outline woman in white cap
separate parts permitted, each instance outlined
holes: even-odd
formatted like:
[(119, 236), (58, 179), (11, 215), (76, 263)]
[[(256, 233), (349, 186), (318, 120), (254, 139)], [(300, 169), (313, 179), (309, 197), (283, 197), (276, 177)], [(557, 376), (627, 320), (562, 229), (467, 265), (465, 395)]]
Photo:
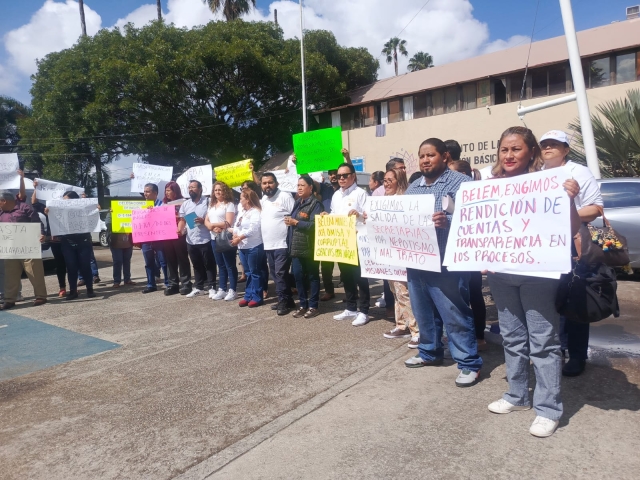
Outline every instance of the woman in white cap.
[[(544, 134), (540, 139), (541, 154), (545, 169), (549, 169), (564, 166), (571, 170), (572, 178), (578, 182), (580, 190), (574, 200), (581, 222), (588, 223), (602, 215), (603, 202), (596, 179), (587, 167), (568, 160), (568, 155), (570, 151), (568, 135), (562, 130), (553, 130)], [(563, 376), (578, 376), (584, 371), (586, 364), (589, 336), (589, 324), (574, 322), (561, 318), (561, 326), (560, 330), (563, 348), (566, 340), (566, 346), (569, 353), (569, 360), (563, 367), (562, 372)]]

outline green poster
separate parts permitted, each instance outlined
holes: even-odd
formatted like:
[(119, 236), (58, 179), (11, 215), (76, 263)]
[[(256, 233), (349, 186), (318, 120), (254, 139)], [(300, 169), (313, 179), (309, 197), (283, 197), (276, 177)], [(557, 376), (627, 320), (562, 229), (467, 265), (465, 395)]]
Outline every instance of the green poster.
[(294, 152), (296, 157), (297, 174), (303, 174), (311, 172), (323, 171), (337, 168), (344, 160), (342, 153), (342, 136), (340, 127), (335, 127), (303, 133), (293, 135)]

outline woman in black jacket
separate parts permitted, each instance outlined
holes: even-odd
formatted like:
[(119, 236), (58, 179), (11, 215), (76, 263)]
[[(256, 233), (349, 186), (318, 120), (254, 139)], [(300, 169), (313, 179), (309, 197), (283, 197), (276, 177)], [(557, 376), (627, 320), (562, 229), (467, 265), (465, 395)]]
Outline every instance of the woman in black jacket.
[(307, 175), (302, 175), (298, 181), (298, 198), (295, 203), (291, 216), (285, 218), (285, 224), (289, 226), (288, 235), (288, 243), (292, 260), (292, 268), (296, 283), (300, 304), (293, 317), (298, 318), (303, 317), (309, 319), (319, 315), (318, 307), (320, 286), (319, 269), (319, 262), (314, 261), (315, 216), (324, 211), (323, 205), (314, 196), (315, 186), (313, 180)]

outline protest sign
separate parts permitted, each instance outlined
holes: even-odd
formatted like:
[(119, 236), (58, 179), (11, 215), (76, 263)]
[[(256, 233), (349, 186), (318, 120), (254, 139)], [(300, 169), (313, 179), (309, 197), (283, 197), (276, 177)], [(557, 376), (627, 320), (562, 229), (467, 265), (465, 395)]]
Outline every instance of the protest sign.
[(344, 161), (342, 153), (342, 135), (340, 126), (331, 128), (323, 129), (293, 135), (293, 140), (294, 150), (296, 157), (296, 165), (298, 174), (335, 169)]
[(35, 188), (37, 199), (45, 201), (52, 200), (61, 200), (65, 192), (69, 191), (73, 191), (80, 195), (84, 193), (84, 188), (83, 188), (43, 179), (37, 179), (37, 185)]
[(90, 233), (98, 230), (100, 219), (98, 208), (98, 201), (94, 198), (87, 198), (83, 199), (55, 200), (47, 200), (46, 205), (49, 210), (48, 217), (52, 235), (57, 236), (71, 234), (86, 233)]
[(203, 189), (202, 196), (211, 196), (213, 172), (211, 165), (204, 165), (190, 168), (176, 179), (176, 181), (180, 187), (182, 195), (187, 198), (189, 198), (188, 187), (190, 181), (195, 180), (199, 181), (202, 185)]
[(134, 243), (144, 243), (165, 240), (173, 240), (178, 238), (175, 211), (175, 206), (165, 205), (156, 207), (144, 209), (135, 209), (131, 211), (132, 237)]
[(537, 276), (556, 277), (571, 270), (571, 241), (570, 200), (562, 186), (563, 182), (571, 177), (571, 173), (563, 167), (509, 178), (495, 179), (485, 182), (471, 182), (463, 183), (456, 195), (456, 206), (448, 241), (444, 264), (452, 271), (488, 271)]
[(296, 172), (289, 171), (289, 173), (285, 173), (285, 170), (276, 170), (268, 173), (272, 173), (275, 175), (279, 185), (278, 188), (284, 192), (297, 193), (297, 187), (299, 176)]
[(160, 193), (164, 193), (164, 188), (167, 182), (171, 181), (173, 173), (173, 167), (167, 167), (141, 163), (134, 163), (132, 167), (134, 178), (131, 179), (131, 192), (143, 193), (145, 184), (150, 183), (157, 185)]
[(111, 201), (111, 207), (112, 213), (111, 217), (112, 223), (112, 233), (132, 233), (131, 216), (131, 212), (136, 209), (153, 207), (154, 202), (150, 200), (146, 201)]
[(248, 159), (236, 162), (219, 166), (214, 169), (215, 173), (216, 181), (224, 182), (231, 188), (239, 186), (246, 181), (253, 181), (253, 174), (250, 166), (254, 160)]
[(0, 259), (35, 259), (42, 258), (40, 238), (41, 234), (41, 223), (0, 223)]
[(20, 175), (16, 172), (19, 168), (19, 163), (17, 154), (13, 153), (8, 154), (0, 154), (0, 189), (20, 189)]
[(402, 281), (407, 282), (406, 269), (401, 267), (379, 264), (373, 259), (373, 254), (368, 237), (367, 229), (365, 224), (356, 224), (357, 236), (357, 241), (359, 257), (361, 266), (361, 276), (367, 278)]
[(374, 259), (377, 263), (421, 270), (441, 272), (441, 261), (435, 227), (431, 218), (434, 212), (435, 200), (434, 195), (402, 195), (404, 196), (368, 197), (365, 209), (368, 215), (367, 228)]
[(317, 215), (315, 218), (315, 237), (314, 260), (321, 261), (337, 262), (355, 265), (358, 265), (357, 241), (356, 236), (356, 217), (343, 215)]

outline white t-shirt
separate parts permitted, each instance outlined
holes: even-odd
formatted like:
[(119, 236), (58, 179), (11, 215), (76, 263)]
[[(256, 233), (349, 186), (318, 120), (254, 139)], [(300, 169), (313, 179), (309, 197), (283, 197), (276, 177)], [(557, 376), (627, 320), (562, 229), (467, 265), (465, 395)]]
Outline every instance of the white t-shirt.
[(363, 212), (367, 198), (366, 192), (355, 184), (345, 190), (341, 188), (334, 192), (331, 203), (331, 214), (346, 215), (352, 210), (356, 210), (360, 216)]
[(265, 250), (273, 250), (287, 248), (287, 236), (288, 228), (283, 221), (285, 216), (291, 215), (295, 202), (291, 194), (278, 189), (276, 193), (271, 197), (264, 195), (261, 200), (262, 211), (261, 218), (261, 223), (262, 237)]
[(579, 194), (575, 197), (575, 205), (578, 210), (586, 206), (595, 205), (603, 206), (603, 203), (599, 187), (595, 178), (588, 167), (569, 161), (565, 165), (571, 172), (573, 178), (579, 184), (580, 190)]
[(246, 211), (240, 206), (239, 206), (233, 229), (234, 233), (238, 236), (247, 236), (238, 245), (238, 249), (251, 249), (263, 243), (260, 224), (261, 224), (261, 212), (255, 208)]
[[(226, 221), (226, 213), (235, 213), (236, 209), (235, 205), (231, 202), (226, 203), (222, 203), (218, 202), (215, 206), (210, 208), (208, 212), (208, 218), (209, 222), (214, 223), (220, 223)], [(211, 238), (215, 239), (216, 235), (214, 232), (211, 232)]]

